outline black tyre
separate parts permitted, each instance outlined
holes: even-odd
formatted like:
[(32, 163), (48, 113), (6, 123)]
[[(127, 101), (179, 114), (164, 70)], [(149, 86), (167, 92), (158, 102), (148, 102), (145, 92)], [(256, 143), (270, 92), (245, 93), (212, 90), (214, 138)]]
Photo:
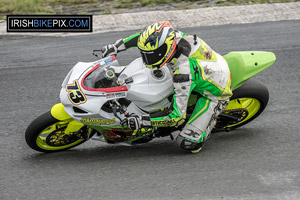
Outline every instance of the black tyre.
[(65, 131), (67, 127), (71, 120), (61, 121), (57, 120), (52, 116), (50, 111), (49, 111), (36, 118), (28, 127), (25, 133), (25, 139), (27, 144), (33, 149), (37, 151), (44, 152), (55, 152), (69, 149), (79, 145), (86, 141), (74, 134), (66, 134)]
[[(252, 80), (248, 80), (246, 83), (239, 88), (233, 91), (233, 95), (231, 98), (229, 103), (224, 111), (220, 116), (216, 128), (221, 129), (231, 130), (242, 126), (250, 122), (259, 116), (267, 106), (269, 99), (269, 94), (268, 90), (264, 85), (257, 81)], [(240, 120), (234, 120), (234, 118), (238, 119)]]

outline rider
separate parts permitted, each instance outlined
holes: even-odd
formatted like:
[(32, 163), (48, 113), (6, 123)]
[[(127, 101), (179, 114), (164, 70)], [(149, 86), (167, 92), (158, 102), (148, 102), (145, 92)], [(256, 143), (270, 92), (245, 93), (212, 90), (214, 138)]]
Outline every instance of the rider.
[(223, 57), (215, 52), (202, 40), (194, 35), (187, 35), (174, 29), (168, 21), (161, 21), (152, 24), (143, 30), (124, 39), (117, 40), (114, 44), (110, 44), (102, 48), (103, 57), (109, 56), (133, 47), (138, 47), (146, 67), (153, 69), (157, 69), (165, 66), (169, 68), (173, 75), (174, 94), (172, 106), (168, 109), (146, 116), (135, 116), (128, 118), (129, 127), (134, 130), (149, 126), (162, 127), (179, 126), (185, 121), (187, 109), (188, 100), (192, 92), (196, 92), (202, 95), (197, 102), (192, 114), (185, 126), (176, 139), (181, 148), (188, 150), (194, 153), (200, 152), (204, 142), (209, 138), (211, 131), (215, 125), (217, 120), (217, 116), (224, 110), (232, 94), (231, 87), (231, 78), (229, 69), (227, 64)]

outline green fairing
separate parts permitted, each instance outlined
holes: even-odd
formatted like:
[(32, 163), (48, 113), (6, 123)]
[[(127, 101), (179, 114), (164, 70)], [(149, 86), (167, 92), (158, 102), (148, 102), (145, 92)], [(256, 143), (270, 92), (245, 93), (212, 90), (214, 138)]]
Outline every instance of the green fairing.
[(224, 58), (227, 62), (229, 66), (231, 74), (232, 86), (232, 90), (236, 89), (242, 85), (245, 81), (259, 73), (264, 70), (270, 66), (275, 62), (276, 58), (275, 54), (271, 52), (255, 51), (244, 51), (242, 52), (231, 52), (224, 56), (223, 55)]

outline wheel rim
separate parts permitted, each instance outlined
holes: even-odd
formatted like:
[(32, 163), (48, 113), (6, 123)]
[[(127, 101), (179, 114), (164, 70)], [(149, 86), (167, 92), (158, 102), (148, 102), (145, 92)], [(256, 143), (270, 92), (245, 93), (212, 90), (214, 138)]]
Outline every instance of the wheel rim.
[(259, 112), (261, 105), (260, 101), (256, 99), (252, 98), (240, 98), (232, 100), (231, 100), (224, 111), (225, 114), (231, 114), (234, 112), (240, 112), (241, 117), (241, 121), (240, 121), (237, 123), (236, 123), (225, 127), (231, 127), (236, 126), (245, 122), (249, 120)]
[(68, 148), (78, 144), (83, 141), (85, 140), (83, 139), (69, 140), (65, 137), (69, 137), (72, 133), (66, 133), (65, 131), (67, 127), (69, 122), (67, 121), (61, 121), (63, 122), (58, 122), (51, 125), (46, 128), (42, 131), (41, 131), (36, 140), (36, 142), (37, 146), (43, 149), (48, 150), (60, 150)]

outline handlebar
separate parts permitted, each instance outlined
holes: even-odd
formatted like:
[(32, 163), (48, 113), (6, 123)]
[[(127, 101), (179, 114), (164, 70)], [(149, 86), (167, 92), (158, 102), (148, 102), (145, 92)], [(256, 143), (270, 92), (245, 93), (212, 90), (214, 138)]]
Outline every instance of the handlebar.
[[(101, 53), (100, 58), (103, 58), (102, 55), (104, 53), (103, 49), (99, 50), (93, 50), (92, 55), (93, 55), (98, 58), (99, 58), (99, 53), (96, 52), (101, 52), (100, 55)], [(106, 55), (109, 56), (115, 56), (118, 54), (108, 54), (110, 55)]]
[[(96, 52), (100, 52), (103, 53), (103, 51), (101, 50), (93, 50), (92, 56), (93, 55), (98, 58), (99, 58), (98, 54), (100, 54)], [(102, 55), (101, 56), (102, 58)]]

